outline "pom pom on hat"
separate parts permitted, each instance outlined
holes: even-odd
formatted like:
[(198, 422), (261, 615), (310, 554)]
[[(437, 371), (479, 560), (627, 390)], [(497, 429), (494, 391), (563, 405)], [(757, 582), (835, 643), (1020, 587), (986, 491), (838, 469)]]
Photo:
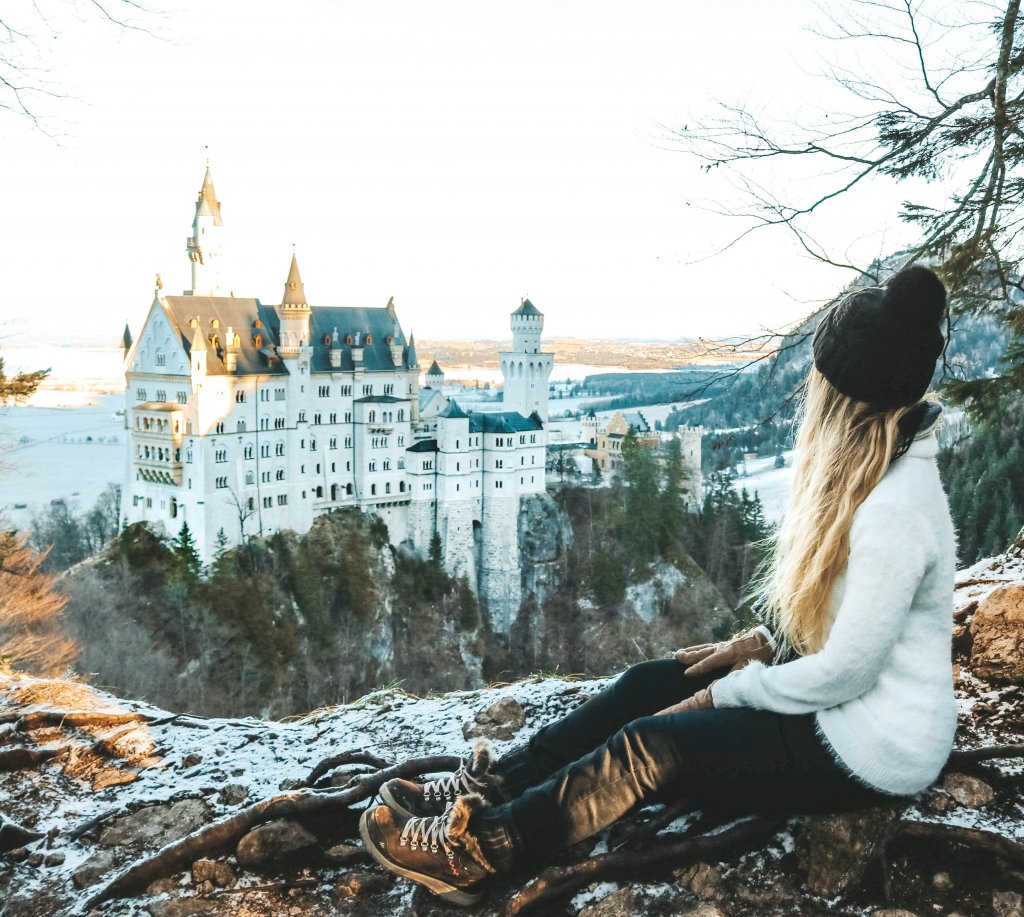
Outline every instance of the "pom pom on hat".
[(815, 366), (835, 388), (849, 397), (870, 403), (883, 411), (914, 403), (925, 393), (933, 375), (935, 364), (946, 343), (941, 326), (946, 310), (946, 290), (940, 279), (929, 268), (914, 264), (892, 276), (885, 286), (864, 288), (848, 294), (824, 316), (814, 335), (813, 348)]

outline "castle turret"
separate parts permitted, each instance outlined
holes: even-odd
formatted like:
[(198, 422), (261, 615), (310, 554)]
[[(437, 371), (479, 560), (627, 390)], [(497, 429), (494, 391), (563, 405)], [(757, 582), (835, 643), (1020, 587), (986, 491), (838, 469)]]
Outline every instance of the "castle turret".
[(191, 236), (186, 240), (186, 249), (191, 265), (192, 287), (185, 295), (220, 295), (222, 282), (221, 275), (221, 261), (223, 253), (223, 226), (220, 203), (217, 199), (209, 166), (207, 166), (202, 186), (198, 195)]
[(444, 382), (444, 375), (435, 358), (432, 362), (424, 378), (424, 384), (428, 387), (438, 391), (442, 389)]
[(206, 375), (207, 371), (208, 349), (200, 321), (195, 320), (195, 328), (190, 350), (190, 366), (194, 385)]
[(548, 380), (553, 369), (554, 353), (540, 352), (540, 343), (543, 326), (543, 314), (527, 299), (523, 299), (520, 307), (511, 314), (511, 327), (513, 334), (513, 351), (500, 353), (500, 365), (504, 380), (503, 401), (507, 410), (515, 411), (526, 417), (536, 412), (544, 423), (548, 418)]
[(405, 359), (409, 372), (408, 379), (411, 417), (413, 424), (418, 423), (419, 419), (419, 369), (414, 338), (414, 334), (410, 333), (408, 345), (406, 349)]
[(277, 310), (280, 318), (280, 326), (278, 352), (283, 359), (297, 358), (302, 350), (309, 350), (311, 309), (307, 303), (303, 283), (300, 274), (295, 253), (293, 253), (281, 303)]

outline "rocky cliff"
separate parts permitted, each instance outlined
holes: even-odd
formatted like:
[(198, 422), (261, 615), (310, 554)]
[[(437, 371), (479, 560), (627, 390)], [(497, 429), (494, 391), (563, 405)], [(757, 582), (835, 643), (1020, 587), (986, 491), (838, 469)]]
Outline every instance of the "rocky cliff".
[[(74, 682), (38, 679), (6, 671), (0, 680), (0, 897), (5, 917), (87, 914), (180, 917), (184, 915), (429, 915), (451, 913), (424, 892), (383, 872), (368, 860), (357, 842), (356, 817), (385, 775), (442, 769), (467, 750), (467, 736), (490, 735), (501, 753), (600, 689), (603, 681), (534, 678), (500, 687), (418, 699), (390, 689), (289, 722), (179, 716)], [(1021, 913), (1024, 890), (1024, 802), (1021, 798), (1024, 712), (1020, 675), (1024, 622), (1024, 538), (1014, 550), (960, 572), (956, 596), (956, 686), (961, 712), (957, 749), (938, 785), (910, 801), (844, 815), (724, 821), (714, 814), (652, 807), (595, 840), (567, 851), (539, 885), (521, 873), (495, 884), (478, 915), (532, 913), (602, 917), (682, 914), (703, 917), (806, 914), (1012, 917)]]

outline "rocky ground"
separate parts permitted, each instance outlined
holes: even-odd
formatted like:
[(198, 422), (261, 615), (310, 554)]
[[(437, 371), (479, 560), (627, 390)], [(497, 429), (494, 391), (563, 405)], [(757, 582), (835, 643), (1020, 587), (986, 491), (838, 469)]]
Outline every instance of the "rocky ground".
[[(356, 818), (392, 765), (420, 758), (410, 769), (434, 771), (451, 765), (445, 757), (464, 753), (474, 735), (489, 736), (500, 754), (601, 687), (601, 681), (536, 680), (424, 699), (387, 691), (287, 722), (196, 718), (120, 700), (90, 686), (5, 672), (0, 677), (0, 910), (5, 917), (53, 915), (233, 915), (438, 915), (460, 912), (384, 872), (367, 858), (358, 841)], [(497, 883), (475, 913), (489, 917), (522, 913), (615, 917), (637, 914), (724, 917), (806, 914), (1024, 917), (1024, 696), (1024, 551), (1019, 547), (959, 573), (956, 606), (956, 680), (961, 713), (958, 748), (939, 784), (910, 803), (835, 816), (720, 821), (711, 814), (651, 809), (592, 844), (568, 851), (539, 885), (522, 874)], [(997, 758), (971, 750), (1007, 745)]]

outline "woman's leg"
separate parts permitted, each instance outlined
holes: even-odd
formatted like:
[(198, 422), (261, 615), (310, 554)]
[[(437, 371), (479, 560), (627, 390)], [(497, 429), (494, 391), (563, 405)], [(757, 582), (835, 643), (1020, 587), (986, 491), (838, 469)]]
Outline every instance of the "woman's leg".
[(540, 729), (526, 745), (510, 752), (492, 766), (491, 773), (499, 777), (504, 791), (509, 798), (514, 798), (527, 788), (542, 782), (564, 766), (582, 757), (607, 741), (628, 723), (653, 714), (692, 695), (722, 675), (721, 671), (698, 677), (685, 676), (685, 667), (672, 658), (641, 663), (630, 667), (615, 681), (562, 718)]
[(673, 795), (690, 798), (695, 808), (719, 807), (741, 811), (823, 811), (867, 804), (891, 797), (870, 790), (836, 762), (815, 732), (813, 714), (790, 717), (746, 707), (642, 717), (625, 725), (607, 741), (510, 802), (480, 811), (469, 827), (479, 836), (486, 852), (505, 869), (516, 859), (542, 860), (555, 851), (591, 836), (640, 804)]

